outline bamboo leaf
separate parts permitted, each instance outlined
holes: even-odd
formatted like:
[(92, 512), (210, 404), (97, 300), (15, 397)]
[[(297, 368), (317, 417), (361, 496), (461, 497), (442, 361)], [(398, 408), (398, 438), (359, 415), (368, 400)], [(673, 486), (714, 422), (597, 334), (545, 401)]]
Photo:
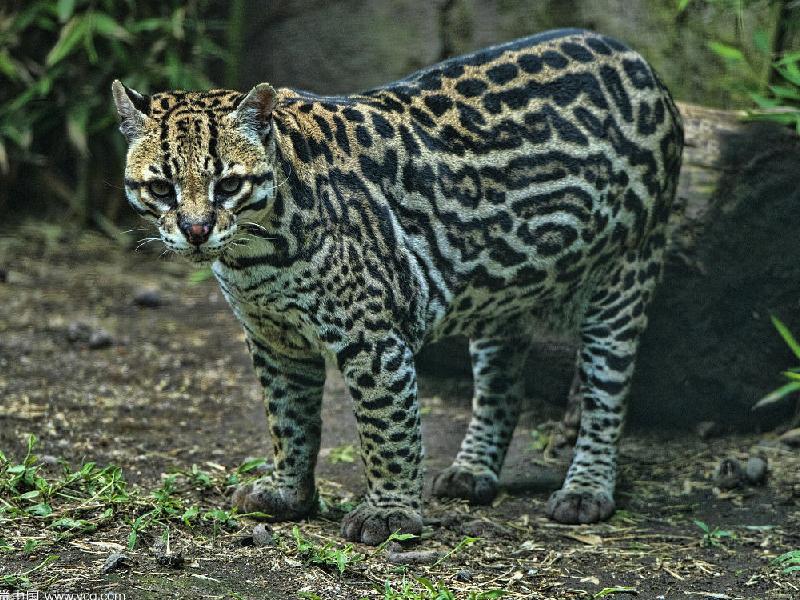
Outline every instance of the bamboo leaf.
[(69, 55), (77, 46), (82, 41), (88, 30), (88, 21), (82, 17), (73, 17), (64, 27), (61, 31), (59, 38), (48, 54), (45, 61), (47, 66), (53, 66)]
[(800, 381), (791, 381), (761, 399), (753, 406), (753, 410), (760, 409), (777, 403), (786, 398), (790, 394), (797, 391), (800, 391)]
[(800, 345), (789, 330), (778, 318), (773, 315), (771, 318), (773, 324), (779, 333), (798, 359), (800, 359)]
[(60, 22), (63, 23), (67, 22), (72, 15), (74, 10), (75, 4), (75, 0), (58, 0), (56, 8), (57, 15)]
[(716, 41), (710, 41), (708, 44), (709, 49), (719, 56), (727, 60), (738, 61), (745, 61), (744, 54), (738, 49), (732, 46)]

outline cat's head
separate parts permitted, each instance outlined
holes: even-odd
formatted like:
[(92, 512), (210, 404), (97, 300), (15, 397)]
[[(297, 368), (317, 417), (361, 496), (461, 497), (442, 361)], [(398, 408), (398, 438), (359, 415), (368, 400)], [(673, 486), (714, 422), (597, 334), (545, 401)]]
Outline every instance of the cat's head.
[(115, 80), (112, 89), (120, 121), (120, 129), (128, 141), (125, 181), (126, 197), (137, 212), (157, 225), (161, 238), (170, 249), (193, 260), (213, 260), (234, 240), (236, 233), (266, 210), (275, 192), (274, 149), (272, 134), (272, 113), (277, 92), (269, 85), (262, 82), (245, 95), (231, 90), (213, 90), (205, 92), (168, 92), (145, 96)]

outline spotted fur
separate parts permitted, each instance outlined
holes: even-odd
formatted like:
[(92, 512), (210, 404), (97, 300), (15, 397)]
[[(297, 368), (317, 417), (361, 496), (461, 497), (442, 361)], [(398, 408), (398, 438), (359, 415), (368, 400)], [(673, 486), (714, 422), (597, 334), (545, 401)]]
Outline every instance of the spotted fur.
[(581, 429), (564, 486), (549, 499), (547, 514), (561, 522), (594, 522), (612, 513), (617, 449), (637, 344), (646, 323), (645, 309), (661, 272), (666, 232), (680, 164), (682, 132), (678, 113), (666, 89), (641, 57), (617, 41), (582, 30), (563, 30), (537, 35), (443, 62), (399, 81), (357, 95), (330, 97), (260, 84), (247, 95), (232, 91), (172, 92), (145, 97), (115, 82), (114, 92), (129, 147), (125, 190), (134, 209), (156, 223), (167, 247), (194, 260), (213, 260), (213, 272), (243, 329), (264, 391), (275, 462), (271, 476), (238, 490), (233, 501), (244, 511), (259, 510), (277, 519), (301, 518), (316, 507), (314, 468), (320, 441), (320, 408), (326, 360), (340, 367), (353, 398), (368, 486), (365, 501), (343, 519), (343, 536), (375, 545), (396, 530), (421, 531), (422, 448), (414, 355), (425, 343), (453, 334), (469, 335), (475, 385), (473, 417), (454, 464), (435, 479), (434, 494), (490, 502), (520, 408), (520, 372), (531, 338), (544, 330), (577, 331), (581, 339), (575, 391), (582, 399)]

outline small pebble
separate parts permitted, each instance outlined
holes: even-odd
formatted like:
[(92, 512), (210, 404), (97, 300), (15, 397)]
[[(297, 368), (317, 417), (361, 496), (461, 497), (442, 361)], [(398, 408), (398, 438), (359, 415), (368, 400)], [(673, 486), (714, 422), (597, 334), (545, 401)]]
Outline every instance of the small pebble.
[(68, 341), (72, 343), (84, 343), (88, 341), (92, 334), (92, 328), (86, 323), (79, 321), (73, 321), (68, 325), (67, 336)]
[(114, 340), (110, 333), (103, 329), (99, 329), (91, 334), (88, 341), (88, 347), (91, 349), (102, 349), (107, 348), (113, 345)]
[(760, 485), (764, 483), (766, 479), (768, 470), (768, 464), (765, 458), (757, 456), (752, 456), (748, 458), (745, 467), (745, 474), (749, 483), (753, 485)]
[(107, 557), (102, 568), (102, 573), (108, 573), (116, 569), (130, 566), (129, 565), (129, 560), (127, 556), (121, 553), (115, 552)]
[(461, 569), (455, 574), (455, 579), (462, 582), (469, 582), (473, 579), (472, 572), (467, 569)]
[(729, 457), (721, 460), (716, 470), (714, 478), (717, 486), (721, 489), (726, 490), (733, 489), (741, 485), (745, 479), (745, 474), (743, 466), (737, 458)]
[(137, 291), (134, 296), (133, 301), (137, 306), (149, 308), (155, 308), (160, 306), (163, 304), (163, 300), (159, 290), (152, 288), (144, 288)]
[(271, 546), (275, 545), (274, 537), (271, 529), (265, 524), (258, 524), (253, 529), (252, 536), (254, 545), (258, 547)]
[(180, 569), (184, 564), (184, 558), (181, 552), (177, 552), (175, 553), (165, 554), (161, 554), (156, 557), (156, 562), (160, 565), (176, 569)]

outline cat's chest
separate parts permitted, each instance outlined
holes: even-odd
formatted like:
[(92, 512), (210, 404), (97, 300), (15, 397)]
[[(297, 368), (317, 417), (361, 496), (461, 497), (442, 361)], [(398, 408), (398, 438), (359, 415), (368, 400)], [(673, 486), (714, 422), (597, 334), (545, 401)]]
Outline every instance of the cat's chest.
[(237, 319), (249, 333), (273, 342), (281, 342), (293, 347), (302, 346), (317, 346), (319, 342), (318, 334), (319, 325), (308, 307), (315, 302), (311, 294), (293, 285), (291, 278), (278, 275), (270, 277), (263, 273), (255, 273), (230, 269), (218, 262), (213, 265), (212, 269), (223, 293)]

